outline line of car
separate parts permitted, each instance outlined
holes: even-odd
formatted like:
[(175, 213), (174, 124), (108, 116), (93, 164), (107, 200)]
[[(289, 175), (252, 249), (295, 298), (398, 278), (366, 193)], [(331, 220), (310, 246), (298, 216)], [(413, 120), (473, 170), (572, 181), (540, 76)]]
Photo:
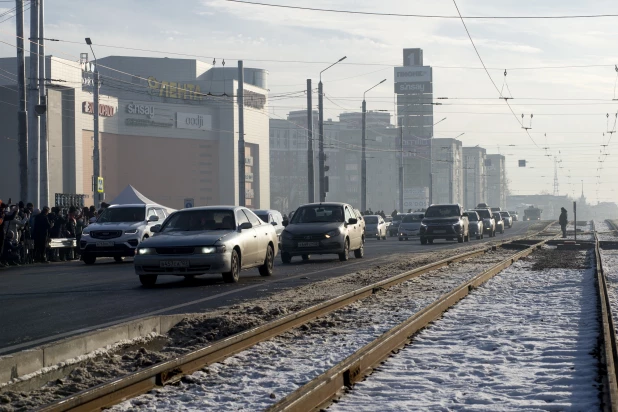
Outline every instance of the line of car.
[[(385, 240), (390, 229), (385, 219), (378, 215), (364, 216), (349, 204), (331, 202), (307, 204), (299, 207), (288, 221), (277, 210), (251, 210), (245, 207), (227, 206), (200, 207), (175, 211), (171, 213), (158, 205), (114, 205), (105, 210), (98, 219), (85, 230), (80, 241), (82, 260), (87, 264), (94, 264), (97, 257), (113, 257), (119, 262), (126, 256), (134, 256), (134, 269), (144, 287), (153, 286), (160, 275), (182, 276), (189, 278), (203, 274), (220, 273), (226, 283), (238, 282), (241, 270), (258, 267), (261, 276), (272, 276), (275, 256), (281, 251), (281, 261), (286, 265), (298, 256), (307, 261), (313, 255), (336, 254), (340, 261), (347, 261), (352, 251), (356, 258), (363, 258), (366, 238)], [(447, 205), (432, 205), (423, 213), (401, 214), (397, 231), (400, 240), (419, 237), (421, 244), (433, 243), (434, 239), (469, 241), (471, 235), (481, 239), (486, 232), (491, 236), (513, 225), (509, 213), (482, 207), (465, 212), (460, 204)]]

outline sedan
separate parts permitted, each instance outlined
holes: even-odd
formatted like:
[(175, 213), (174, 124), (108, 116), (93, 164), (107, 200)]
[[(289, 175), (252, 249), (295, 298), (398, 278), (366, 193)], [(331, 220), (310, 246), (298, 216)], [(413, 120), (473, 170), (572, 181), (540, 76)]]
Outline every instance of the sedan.
[(387, 236), (387, 224), (381, 216), (377, 215), (368, 215), (364, 217), (365, 225), (365, 233), (367, 238), (375, 238), (378, 240), (386, 240)]
[(470, 236), (474, 236), (478, 239), (484, 239), (484, 226), (483, 219), (479, 216), (477, 212), (472, 210), (473, 211), (467, 211), (466, 213), (468, 217), (469, 223), (469, 230)]
[(503, 234), (505, 229), (505, 222), (502, 217), (500, 213), (501, 212), (493, 212), (492, 214), (495, 220), (496, 226), (495, 232), (499, 232), (499, 233)]
[(398, 231), (398, 235), (399, 241), (407, 240), (411, 237), (415, 237), (419, 236), (421, 223), (424, 217), (424, 213), (412, 213), (404, 215), (402, 219)]
[(500, 214), (504, 221), (504, 224), (505, 228), (512, 228), (513, 224), (513, 219), (509, 212), (503, 211), (501, 211)]
[(278, 237), (274, 227), (264, 222), (250, 210), (243, 207), (225, 206), (212, 206), (180, 210), (170, 215), (163, 224), (152, 227), (154, 236), (139, 244), (134, 261), (135, 270), (142, 284), (147, 287), (155, 285), (158, 275), (184, 276), (188, 279), (200, 274), (221, 273), (225, 282), (232, 283), (238, 282), (240, 270), (258, 267), (260, 275), (269, 276), (273, 275), (274, 258), (278, 251)]

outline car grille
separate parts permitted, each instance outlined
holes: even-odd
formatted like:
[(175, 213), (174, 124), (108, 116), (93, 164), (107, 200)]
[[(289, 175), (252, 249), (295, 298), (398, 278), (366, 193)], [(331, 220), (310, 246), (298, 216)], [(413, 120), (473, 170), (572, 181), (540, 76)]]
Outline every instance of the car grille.
[(90, 234), (91, 237), (97, 239), (101, 239), (106, 240), (111, 239), (118, 238), (122, 235), (122, 231), (118, 230), (114, 230), (110, 231), (91, 231)]
[(295, 240), (300, 241), (321, 240), (325, 239), (325, 234), (315, 234), (313, 235), (296, 235), (292, 238)]
[(193, 254), (195, 249), (194, 247), (164, 247), (160, 248), (155, 249), (158, 255), (184, 255)]
[(209, 271), (212, 265), (200, 265), (198, 266), (192, 266), (189, 268), (162, 268), (158, 266), (141, 266), (142, 270), (149, 273), (183, 273), (204, 271), (205, 272)]

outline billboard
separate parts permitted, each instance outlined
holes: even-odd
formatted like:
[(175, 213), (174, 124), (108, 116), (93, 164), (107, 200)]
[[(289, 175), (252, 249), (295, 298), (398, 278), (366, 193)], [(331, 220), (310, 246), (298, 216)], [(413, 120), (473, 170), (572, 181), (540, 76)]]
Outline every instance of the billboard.
[(403, 66), (423, 66), (423, 50), (419, 48), (408, 48), (403, 50)]
[(404, 189), (404, 211), (411, 209), (414, 211), (420, 209), (426, 209), (429, 205), (429, 187), (414, 187)]
[(394, 92), (397, 94), (418, 93), (432, 93), (432, 82), (399, 82), (395, 84), (395, 88)]

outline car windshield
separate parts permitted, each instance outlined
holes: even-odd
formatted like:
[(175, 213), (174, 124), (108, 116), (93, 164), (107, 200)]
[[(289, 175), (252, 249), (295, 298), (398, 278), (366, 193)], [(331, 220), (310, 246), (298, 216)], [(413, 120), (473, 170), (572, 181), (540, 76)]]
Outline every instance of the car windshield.
[(254, 212), (261, 220), (267, 223), (268, 223), (268, 213), (266, 213)]
[(496, 220), (497, 221), (501, 221), (502, 219), (501, 214), (497, 212), (495, 213), (493, 213), (493, 215)]
[(317, 205), (313, 206), (304, 206), (298, 209), (294, 215), (291, 222), (292, 224), (307, 223), (337, 222), (344, 222), (344, 214), (342, 206), (328, 206)]
[(490, 211), (486, 209), (481, 209), (479, 210), (475, 210), (480, 217), (480, 218), (485, 219), (490, 219), (492, 216)]
[(192, 210), (190, 209), (176, 212), (169, 217), (161, 229), (161, 232), (192, 231), (234, 230), (236, 228), (233, 210), (218, 209), (202, 210)]
[(365, 216), (364, 219), (365, 220), (367, 224), (378, 224), (378, 217), (376, 216)]
[(467, 212), (468, 214), (468, 220), (471, 221), (478, 221), (479, 219), (479, 217), (477, 213), (475, 212)]
[(423, 217), (423, 215), (413, 214), (409, 215), (407, 215), (403, 218), (402, 223), (407, 223), (418, 222), (422, 221)]
[(432, 218), (458, 217), (459, 217), (459, 207), (452, 205), (445, 205), (441, 206), (435, 206), (429, 207), (425, 213), (425, 217)]
[(136, 206), (134, 207), (128, 207), (108, 208), (104, 210), (98, 219), (96, 223), (109, 223), (132, 222), (138, 222), (147, 220), (145, 217), (146, 207)]

